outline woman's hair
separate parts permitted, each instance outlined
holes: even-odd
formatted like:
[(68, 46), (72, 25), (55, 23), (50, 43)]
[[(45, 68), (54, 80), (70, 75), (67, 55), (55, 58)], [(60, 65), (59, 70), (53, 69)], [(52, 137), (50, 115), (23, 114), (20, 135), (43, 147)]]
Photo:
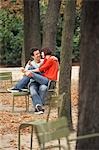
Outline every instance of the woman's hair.
[(45, 57), (47, 55), (52, 55), (52, 50), (50, 48), (46, 47), (46, 48), (41, 49), (41, 52), (44, 52)]

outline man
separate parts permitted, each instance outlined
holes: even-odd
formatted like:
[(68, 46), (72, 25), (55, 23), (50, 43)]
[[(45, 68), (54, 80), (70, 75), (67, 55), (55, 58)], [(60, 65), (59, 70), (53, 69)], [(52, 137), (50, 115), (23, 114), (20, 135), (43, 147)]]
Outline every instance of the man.
[[(44, 110), (39, 107), (40, 106), (44, 104), (44, 99), (46, 95), (47, 89), (47, 85), (42, 85), (38, 83), (32, 79), (26, 76), (22, 76), (24, 77), (15, 85), (16, 86), (10, 89), (7, 90), (10, 92), (17, 92), (22, 91), (22, 87), (23, 89), (25, 85), (26, 86), (29, 82), (29, 87), (28, 85), (30, 92), (31, 96), (34, 107), (39, 106), (36, 108), (40, 109), (38, 111), (35, 107), (35, 112), (36, 114), (40, 114), (44, 113)], [(40, 50), (39, 50), (36, 48), (32, 48), (31, 51), (31, 56), (33, 59), (34, 60), (30, 62), (30, 60), (27, 64), (25, 68), (25, 71), (29, 69), (37, 68), (42, 64), (43, 60), (41, 58)], [(22, 68), (23, 73), (24, 72), (24, 68)]]
[[(32, 70), (28, 70), (24, 72), (26, 76), (27, 76), (33, 79), (39, 84), (45, 86), (43, 85), (48, 86), (48, 83), (51, 81), (49, 80), (53, 81), (57, 80), (57, 76), (59, 67), (58, 59), (56, 57), (52, 56), (52, 52), (51, 49), (47, 48), (43, 48), (45, 49), (42, 49), (43, 54), (44, 52), (44, 58), (45, 56), (43, 64), (38, 68)], [(38, 111), (43, 111), (42, 107), (43, 103), (35, 105), (35, 111), (40, 112)], [(37, 74), (38, 72), (42, 72), (42, 74)]]
[[(26, 68), (21, 67), (21, 70), (24, 74), (24, 71), (33, 69), (37, 68), (43, 63), (43, 59), (41, 59), (41, 57), (40, 50), (39, 50), (36, 48), (32, 48), (31, 51), (30, 56), (31, 54), (31, 58), (34, 60), (32, 61), (29, 60), (25, 67)], [(22, 79), (13, 87), (7, 90), (10, 92), (17, 92), (25, 90), (22, 88), (25, 88), (28, 84), (30, 80), (30, 78), (24, 75)]]

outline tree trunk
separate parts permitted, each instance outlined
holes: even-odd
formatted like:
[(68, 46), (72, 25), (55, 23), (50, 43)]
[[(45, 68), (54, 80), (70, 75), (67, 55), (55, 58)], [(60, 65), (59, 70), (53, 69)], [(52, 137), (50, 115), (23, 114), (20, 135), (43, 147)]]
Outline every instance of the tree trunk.
[(25, 56), (25, 62), (29, 60), (30, 56), (30, 49), (33, 47), (41, 48), (41, 42), (40, 27), (40, 13), (39, 4), (39, 0), (24, 0), (24, 47), (23, 52), (24, 52), (23, 56)]
[(48, 7), (46, 14), (45, 19), (43, 26), (43, 42), (42, 47), (49, 47), (53, 50), (55, 50), (56, 46), (56, 39), (57, 25), (59, 13), (61, 2), (61, 0), (49, 0)]
[(62, 47), (60, 59), (61, 60), (60, 63), (60, 69), (59, 86), (59, 93), (61, 93), (65, 92), (66, 94), (64, 100), (63, 108), (61, 114), (62, 115), (67, 116), (68, 122), (71, 129), (72, 127), (71, 110), (71, 76), (72, 60), (72, 54), (73, 38), (74, 25), (75, 15), (75, 0), (69, 1), (70, 0), (66, 1), (66, 4), (64, 12), (64, 23), (62, 35)]
[[(82, 135), (92, 133), (98, 132), (99, 134), (99, 1), (96, 1), (92, 0), (94, 1), (83, 1), (82, 17), (82, 21), (81, 40), (81, 47), (80, 52), (81, 56), (80, 69), (80, 86), (79, 93), (80, 97), (79, 98), (79, 108), (78, 135)], [(76, 149), (79, 150), (98, 150), (99, 148), (99, 137), (95, 138), (91, 138), (86, 140), (81, 140), (77, 142)]]

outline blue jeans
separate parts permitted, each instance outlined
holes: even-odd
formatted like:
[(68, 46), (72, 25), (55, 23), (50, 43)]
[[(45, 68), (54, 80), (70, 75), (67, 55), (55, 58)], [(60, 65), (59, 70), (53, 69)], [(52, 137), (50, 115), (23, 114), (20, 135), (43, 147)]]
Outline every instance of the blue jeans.
[(42, 85), (45, 84), (43, 85), (48, 85), (49, 79), (39, 74), (32, 72), (32, 77), (31, 78), (33, 79), (38, 83)]
[[(26, 87), (27, 87), (28, 84), (31, 78), (27, 76), (23, 76), (23, 77), (14, 87), (14, 89), (16, 89), (20, 90)], [(34, 69), (36, 69), (32, 66), (27, 69), (29, 70)], [(41, 73), (39, 71), (37, 74), (41, 75)], [(32, 80), (33, 80), (33, 79), (32, 78)], [(35, 79), (34, 78), (34, 80), (35, 80)]]
[(47, 86), (46, 85), (42, 85), (36, 82), (32, 82), (29, 84), (29, 88), (32, 99), (32, 104), (33, 102), (34, 107), (38, 104), (42, 106), (43, 104), (44, 106), (45, 100), (44, 99), (47, 93)]
[(23, 78), (16, 84), (14, 88), (17, 89), (21, 90), (21, 89), (25, 88), (28, 84), (30, 80), (31, 79), (35, 80), (37, 83), (41, 84), (48, 85), (49, 80), (47, 80), (49, 79), (39, 74), (35, 73), (33, 73), (33, 77), (23, 76)]
[(26, 87), (28, 84), (30, 80), (30, 77), (26, 76), (22, 76), (24, 77), (14, 86), (14, 89), (16, 89), (20, 90)]

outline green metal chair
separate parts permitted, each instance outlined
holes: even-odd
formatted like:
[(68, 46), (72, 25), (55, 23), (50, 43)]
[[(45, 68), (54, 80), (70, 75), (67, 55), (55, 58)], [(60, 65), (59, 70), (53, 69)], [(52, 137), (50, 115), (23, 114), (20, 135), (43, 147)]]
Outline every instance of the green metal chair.
[[(8, 93), (7, 88), (11, 87), (12, 85), (13, 87), (14, 82), (12, 80), (12, 72), (0, 72), (0, 93)], [(11, 93), (13, 98), (12, 105), (12, 112), (14, 112), (14, 107), (15, 97), (22, 96), (26, 97), (25, 98), (26, 107), (26, 111), (29, 111), (29, 92), (28, 91), (24, 92), (26, 91), (22, 92), (14, 92), (16, 93), (13, 92)], [(2, 86), (4, 81), (4, 84), (5, 82), (4, 86)]]
[[(48, 148), (46, 146), (45, 148), (45, 144), (52, 141), (56, 140), (60, 141), (58, 140), (64, 137), (66, 139), (66, 143), (67, 143), (65, 147), (65, 150), (69, 150), (71, 149), (70, 144), (72, 141), (81, 140), (82, 140), (95, 137), (99, 137), (99, 133), (96, 133), (84, 135), (73, 138), (70, 138), (69, 136), (71, 132), (70, 131), (68, 127), (68, 126), (67, 122), (66, 117), (60, 117), (62, 118), (58, 118), (57, 120), (47, 122), (40, 124), (38, 124), (35, 126), (36, 134), (40, 148), (40, 150), (44, 150)], [(58, 149), (61, 149), (61, 145), (60, 147), (61, 144), (60, 143), (56, 146), (60, 148)], [(49, 148), (52, 149), (53, 148), (52, 143), (51, 146)]]
[[(51, 110), (53, 107), (53, 106), (57, 106), (56, 107), (59, 115), (59, 110), (61, 106), (61, 104), (59, 102), (61, 101), (62, 104), (63, 100), (64, 92), (63, 94), (56, 97), (54, 96), (52, 97), (50, 102), (49, 105), (48, 112), (47, 116), (45, 120), (44, 119), (35, 121), (31, 121), (25, 122), (21, 124), (20, 124), (18, 132), (18, 150), (21, 150), (20, 146), (21, 148), (21, 129), (23, 129), (27, 127), (31, 127), (31, 139), (30, 146), (30, 150), (32, 150), (33, 144), (33, 128), (35, 128), (35, 126), (39, 125), (37, 124), (42, 124), (46, 122), (48, 122), (50, 116)], [(59, 142), (60, 144), (60, 141)]]
[[(47, 143), (54, 140), (58, 140), (64, 137), (66, 138), (66, 142), (67, 142), (69, 148), (68, 138), (69, 134), (69, 131), (67, 125), (67, 121), (65, 117), (64, 118), (60, 118), (56, 120), (43, 123), (44, 124), (39, 124), (35, 126), (36, 135), (37, 137), (40, 148), (40, 150), (43, 150), (48, 148), (46, 147), (45, 149), (45, 143)], [(61, 149), (60, 143), (57, 145), (53, 144), (55, 145), (53, 146), (52, 143), (50, 147), (49, 145), (49, 149), (50, 149), (54, 148), (52, 147), (56, 146), (60, 149)], [(66, 150), (66, 148), (64, 145), (65, 149)]]
[(0, 72), (0, 93), (7, 93), (7, 88), (12, 85), (12, 72)]
[(20, 96), (25, 98), (26, 108), (27, 113), (29, 110), (29, 91), (24, 92), (24, 91), (21, 92), (11, 92), (13, 98), (12, 105), (12, 112), (14, 112), (15, 100), (16, 98)]

